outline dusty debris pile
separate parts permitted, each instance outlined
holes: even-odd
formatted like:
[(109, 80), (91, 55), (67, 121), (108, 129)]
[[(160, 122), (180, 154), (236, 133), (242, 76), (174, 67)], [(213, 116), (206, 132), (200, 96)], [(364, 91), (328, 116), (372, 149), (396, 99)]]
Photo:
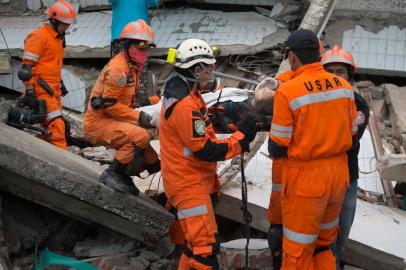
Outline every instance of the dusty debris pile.
[(1, 191), (0, 245), (0, 268), (5, 270), (32, 269), (36, 262), (36, 249), (39, 255), (46, 247), (55, 253), (80, 260), (91, 264), (100, 269), (135, 269), (139, 270), (144, 269), (167, 269), (169, 265), (169, 260), (162, 258), (151, 249), (140, 242), (126, 237), (104, 227), (75, 220), (49, 209), (19, 198)]

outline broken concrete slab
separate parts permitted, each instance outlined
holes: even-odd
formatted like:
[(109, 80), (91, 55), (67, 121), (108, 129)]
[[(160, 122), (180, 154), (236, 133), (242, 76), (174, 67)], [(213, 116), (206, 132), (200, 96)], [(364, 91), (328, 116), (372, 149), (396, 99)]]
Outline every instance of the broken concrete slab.
[(131, 251), (138, 247), (139, 247), (139, 243), (133, 240), (129, 239), (121, 238), (123, 239), (107, 239), (109, 240), (97, 239), (89, 240), (76, 243), (76, 244), (73, 250), (75, 257), (83, 258), (88, 257), (94, 257), (110, 255), (122, 253), (126, 253)]
[(406, 87), (399, 87), (393, 84), (383, 84), (384, 92), (385, 92), (386, 102), (388, 105), (390, 115), (390, 119), (392, 124), (392, 133), (394, 138), (399, 139), (401, 134), (406, 134)]
[[(111, 6), (108, 0), (72, 0), (71, 2), (72, 4), (76, 4), (80, 7), (81, 11), (94, 10), (101, 10), (110, 8), (111, 10)], [(22, 1), (26, 1), (27, 7), (30, 10), (38, 10), (46, 8), (48, 8), (53, 4), (54, 4), (56, 0), (24, 0)]]
[(11, 58), (8, 54), (4, 53), (0, 53), (0, 74), (9, 74), (13, 72), (11, 64)]
[[(74, 218), (85, 221), (97, 223), (135, 239), (148, 244), (155, 244), (166, 235), (173, 218), (167, 211), (144, 195), (136, 196), (115, 191), (99, 183), (97, 179), (102, 169), (95, 164), (71, 153), (67, 152), (34, 137), (1, 123), (0, 128), (0, 168), (1, 174), (0, 188), (16, 195), (40, 204)], [(160, 248), (168, 247), (160, 241)]]
[(196, 3), (201, 3), (220, 4), (240, 5), (247, 5), (266, 6), (272, 6), (281, 1), (279, 0), (187, 0), (187, 2)]
[[(211, 10), (185, 9), (166, 9), (160, 10), (159, 16), (155, 16), (152, 20), (152, 27), (156, 36), (156, 43), (158, 48), (151, 51), (151, 56), (163, 55), (167, 53), (167, 49), (175, 47), (182, 41), (191, 37), (203, 39), (211, 44), (220, 46), (223, 55), (255, 53), (287, 40), (289, 33), (286, 29), (278, 29), (274, 21), (255, 12), (224, 12)], [(66, 37), (65, 58), (110, 58), (110, 50), (111, 11), (79, 13), (77, 24), (71, 26)], [(0, 24), (7, 40), (8, 47), (12, 55), (21, 57), (22, 53), (23, 41), (29, 32), (43, 24), (46, 20), (45, 16), (23, 16), (18, 17), (2, 16), (0, 20)], [(0, 38), (0, 50), (6, 50), (6, 43)]]
[[(246, 239), (237, 239), (221, 244), (220, 258), (221, 257), (220, 263), (221, 265), (221, 269), (244, 269), (245, 265), (245, 251)], [(268, 245), (268, 240), (264, 239), (250, 239), (249, 246), (248, 245), (249, 253), (249, 269), (257, 269), (272, 270), (272, 257), (271, 252)]]
[(406, 155), (404, 154), (393, 154), (389, 155), (386, 155), (380, 158), (379, 162), (376, 167), (380, 170), (381, 177), (388, 180), (393, 181), (402, 182), (406, 182)]

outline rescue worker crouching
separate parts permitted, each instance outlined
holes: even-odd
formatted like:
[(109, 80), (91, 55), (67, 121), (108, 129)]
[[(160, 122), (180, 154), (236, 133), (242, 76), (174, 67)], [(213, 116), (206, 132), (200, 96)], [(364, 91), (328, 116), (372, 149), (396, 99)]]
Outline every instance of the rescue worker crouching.
[(59, 0), (49, 8), (47, 12), (49, 23), (45, 24), (41, 27), (28, 34), (24, 42), (24, 52), (22, 58), (22, 65), (18, 73), (18, 77), (22, 80), (27, 90), (23, 99), (26, 105), (32, 104), (37, 100), (45, 101), (46, 110), (47, 114), (44, 121), (41, 121), (42, 126), (46, 129), (50, 135), (41, 137), (43, 139), (63, 149), (67, 149), (65, 131), (66, 127), (62, 116), (61, 96), (67, 95), (67, 90), (63, 83), (61, 76), (63, 61), (65, 42), (65, 33), (71, 24), (76, 24), (76, 12), (70, 3), (64, 0)]
[(216, 161), (228, 159), (249, 150), (249, 144), (254, 138), (256, 134), (256, 124), (255, 115), (247, 114), (242, 121), (237, 124), (238, 130), (226, 139), (217, 139), (211, 122), (207, 114), (207, 108), (202, 98), (201, 93), (214, 79), (212, 71), (215, 60), (212, 49), (206, 42), (198, 39), (188, 39), (180, 44), (176, 50), (176, 58), (175, 65), (176, 75), (167, 82), (165, 87), (160, 119), (160, 127), (159, 131), (163, 182), (168, 201), (172, 208), (173, 212), (177, 212), (177, 219), (172, 228), (172, 232), (177, 229), (178, 235), (170, 235), (185, 240), (183, 250), (178, 269), (219, 269), (216, 254), (219, 250), (218, 232), (213, 207), (213, 201), (220, 189), (220, 184), (216, 169)]
[(346, 152), (352, 146), (352, 136), (356, 134), (357, 129), (356, 120), (356, 109), (351, 85), (345, 80), (325, 71), (319, 62), (319, 42), (315, 34), (307, 30), (297, 30), (291, 34), (287, 41), (287, 45), (289, 49), (288, 57), (293, 73), (291, 79), (280, 86), (275, 95), (274, 110), (268, 147), (270, 155), (275, 158), (287, 157), (283, 163), (281, 195), (283, 229), (282, 262), (282, 269), (336, 269), (334, 256), (330, 248), (337, 235), (339, 215), (347, 186), (349, 181), (348, 164)]
[(133, 109), (135, 95), (139, 86), (139, 77), (150, 51), (150, 47), (155, 47), (154, 40), (154, 35), (149, 25), (144, 21), (140, 19), (136, 21), (128, 23), (123, 29), (119, 38), (121, 42), (121, 50), (104, 68), (96, 81), (91, 93), (87, 110), (84, 117), (84, 132), (85, 138), (94, 144), (100, 144), (115, 148), (117, 152), (114, 160), (110, 167), (106, 169), (98, 180), (114, 189), (138, 195), (139, 191), (133, 182), (131, 176), (137, 175), (145, 169), (151, 174), (160, 171), (160, 163), (157, 154), (150, 144), (151, 136), (147, 129), (152, 128), (151, 122), (151, 116), (144, 112), (139, 112)]

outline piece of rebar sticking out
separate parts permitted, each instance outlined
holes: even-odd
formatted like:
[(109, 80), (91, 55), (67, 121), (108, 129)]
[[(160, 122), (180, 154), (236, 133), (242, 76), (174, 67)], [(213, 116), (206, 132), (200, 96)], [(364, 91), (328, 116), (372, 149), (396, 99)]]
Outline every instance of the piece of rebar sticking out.
[(255, 110), (255, 112), (259, 114), (272, 115), (273, 113), (273, 105), (275, 90), (277, 88), (278, 84), (277, 80), (271, 77), (266, 77), (256, 86), (255, 91), (255, 98), (253, 102), (253, 106)]

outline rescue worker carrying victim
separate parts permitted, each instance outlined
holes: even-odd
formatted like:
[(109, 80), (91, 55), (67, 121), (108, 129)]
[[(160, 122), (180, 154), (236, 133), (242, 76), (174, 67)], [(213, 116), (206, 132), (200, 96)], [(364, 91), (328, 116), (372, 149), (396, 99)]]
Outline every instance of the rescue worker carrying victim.
[(151, 174), (160, 170), (160, 163), (157, 154), (150, 144), (151, 134), (146, 130), (152, 127), (151, 122), (151, 116), (146, 113), (133, 110), (134, 98), (139, 87), (140, 74), (147, 59), (151, 48), (155, 46), (154, 41), (154, 35), (149, 25), (142, 19), (128, 23), (123, 29), (119, 38), (122, 45), (120, 53), (110, 60), (101, 72), (92, 90), (87, 110), (84, 117), (84, 132), (85, 138), (94, 144), (99, 144), (115, 148), (117, 152), (114, 160), (110, 167), (106, 169), (98, 180), (114, 189), (138, 195), (139, 191), (133, 182), (131, 176), (137, 175), (145, 169)]
[(245, 151), (249, 151), (249, 144), (254, 138), (256, 134), (256, 122), (254, 114), (249, 113), (237, 124), (238, 130), (226, 139), (217, 139), (210, 121), (207, 115), (207, 109), (200, 92), (209, 88), (216, 89), (212, 84), (215, 79), (212, 73), (213, 65), (216, 61), (211, 46), (204, 41), (197, 39), (188, 39), (180, 44), (176, 50), (175, 69), (177, 74), (166, 83), (160, 119), (160, 144), (163, 182), (168, 201), (177, 214), (177, 223), (181, 229), (179, 233), (185, 240), (183, 250), (178, 269), (219, 269), (216, 255), (220, 249), (217, 226), (213, 209), (213, 204), (220, 189), (220, 184), (216, 169), (216, 162), (231, 158)]
[(351, 85), (343, 79), (325, 71), (320, 62), (319, 42), (316, 35), (312, 31), (302, 29), (293, 32), (289, 37), (286, 43), (289, 50), (288, 58), (293, 74), (292, 79), (282, 84), (275, 94), (274, 109), (268, 148), (271, 156), (277, 158), (286, 156), (283, 166), (282, 175), (282, 187), (281, 196), (283, 228), (283, 244), (282, 269), (324, 269), (328, 270), (336, 268), (335, 259), (330, 247), (337, 236), (339, 216), (345, 193), (349, 180), (348, 164), (346, 152), (352, 145), (352, 137), (357, 131), (356, 116), (357, 112)]
[[(354, 91), (355, 102), (357, 109), (357, 122), (358, 128), (357, 135), (353, 137), (353, 147), (347, 152), (348, 156), (348, 161), (350, 180), (350, 185), (346, 192), (346, 193), (339, 219), (339, 233), (333, 246), (333, 250), (337, 263), (337, 270), (342, 268), (340, 259), (344, 251), (354, 218), (356, 208), (358, 180), (359, 176), (358, 169), (358, 154), (360, 150), (360, 140), (367, 126), (369, 117), (369, 108), (366, 100), (358, 93)], [(356, 69), (353, 57), (351, 53), (345, 51), (336, 44), (332, 49), (323, 54), (321, 59), (321, 63), (327, 71), (343, 78), (353, 84), (354, 80), (353, 75)]]
[(25, 85), (26, 91), (24, 98), (26, 103), (33, 103), (37, 100), (45, 100), (47, 114), (45, 120), (41, 122), (42, 126), (50, 132), (50, 136), (40, 138), (49, 142), (62, 149), (67, 149), (65, 133), (65, 124), (62, 118), (62, 112), (61, 97), (67, 94), (68, 92), (62, 81), (61, 73), (63, 62), (65, 43), (65, 33), (71, 24), (76, 24), (76, 12), (69, 2), (63, 0), (59, 0), (49, 8), (47, 12), (49, 22), (45, 24), (41, 27), (28, 34), (24, 42), (24, 52), (22, 58), (22, 65), (18, 73), (18, 77), (22, 80)]

